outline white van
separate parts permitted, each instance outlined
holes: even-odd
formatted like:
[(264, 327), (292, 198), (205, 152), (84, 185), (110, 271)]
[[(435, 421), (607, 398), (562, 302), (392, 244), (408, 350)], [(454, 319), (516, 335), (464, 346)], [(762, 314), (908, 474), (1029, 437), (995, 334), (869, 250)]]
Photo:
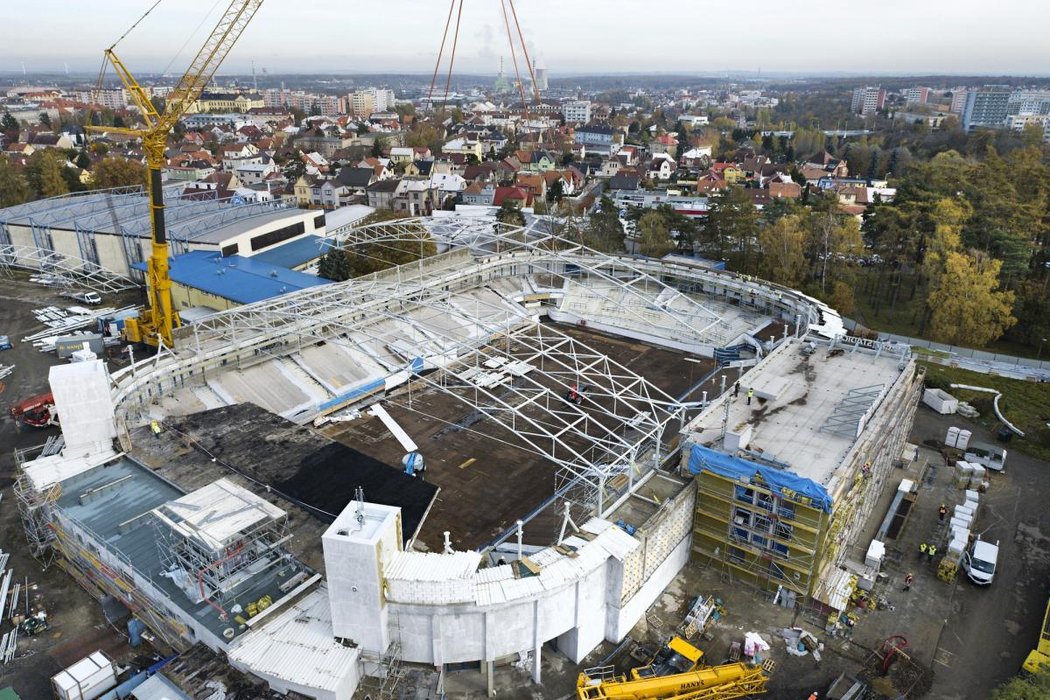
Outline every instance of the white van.
[(998, 553), (998, 541), (993, 543), (977, 539), (970, 551), (964, 555), (963, 564), (970, 579), (978, 585), (989, 585), (992, 581), (996, 570)]

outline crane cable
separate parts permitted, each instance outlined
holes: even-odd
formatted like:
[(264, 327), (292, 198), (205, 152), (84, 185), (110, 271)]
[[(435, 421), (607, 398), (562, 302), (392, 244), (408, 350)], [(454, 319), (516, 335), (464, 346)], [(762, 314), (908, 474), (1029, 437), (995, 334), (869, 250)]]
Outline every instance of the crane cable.
[(432, 77), (428, 94), (428, 102), (433, 110), (433, 103), (432, 99), (437, 77), (449, 30), (453, 13), (455, 8), (456, 0), (450, 0), (450, 7), (440, 47)]
[(503, 17), (508, 39), (518, 89), (522, 102), (524, 113), (526, 133), (528, 132), (529, 124), (528, 106), (518, 66), (513, 36), (510, 27), (508, 14), (506, 4), (506, 0), (500, 0)]
[(526, 43), (523, 37), (523, 33), (515, 10), (514, 0), (507, 0), (510, 6), (518, 36), (520, 41), (526, 65), (529, 71), (530, 77), (532, 81), (534, 99), (537, 104), (540, 103), (540, 93), (531, 61), (527, 51)]
[(163, 0), (156, 0), (151, 7), (122, 34), (109, 48), (109, 51), (113, 49), (151, 13)]
[(463, 7), (463, 0), (459, 0), (459, 5), (454, 33), (447, 78), (446, 83), (443, 102), (443, 110), (447, 105), (448, 95), (450, 87), (457, 45)]

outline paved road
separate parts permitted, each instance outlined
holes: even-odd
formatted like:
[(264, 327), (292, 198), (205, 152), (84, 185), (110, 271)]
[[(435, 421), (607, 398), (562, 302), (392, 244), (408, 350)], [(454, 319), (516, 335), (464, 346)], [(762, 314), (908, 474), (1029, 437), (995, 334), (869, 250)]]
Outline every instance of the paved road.
[[(976, 586), (961, 575), (952, 595), (952, 612), (940, 640), (933, 696), (947, 699), (989, 697), (993, 688), (1016, 673), (1027, 654), (1038, 640), (1046, 604), (1050, 571), (1050, 512), (1044, 496), (1050, 464), (1010, 450), (1005, 474), (993, 476), (991, 489), (985, 494), (977, 528), (985, 539), (1000, 540), (999, 570), (992, 585), (986, 588)], [(974, 439), (990, 440), (990, 436), (978, 426), (955, 416), (940, 416), (920, 407), (913, 435), (914, 441), (942, 440), (948, 426), (959, 425), (974, 431)]]

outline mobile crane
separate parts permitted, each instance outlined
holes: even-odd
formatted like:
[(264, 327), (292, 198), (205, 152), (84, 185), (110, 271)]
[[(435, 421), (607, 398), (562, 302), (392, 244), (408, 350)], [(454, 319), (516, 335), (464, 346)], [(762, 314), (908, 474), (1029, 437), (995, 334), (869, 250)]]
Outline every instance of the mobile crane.
[(174, 347), (173, 330), (181, 324), (172, 302), (161, 173), (166, 163), (165, 156), (168, 135), (179, 119), (197, 100), (264, 0), (232, 0), (187, 70), (168, 97), (163, 111), (157, 111), (148, 94), (114, 52), (115, 44), (105, 51), (105, 61), (113, 66), (132, 102), (142, 115), (145, 127), (139, 128), (88, 127), (92, 130), (123, 134), (141, 139), (146, 159), (151, 227), (151, 253), (147, 263), (147, 292), (149, 307), (141, 311), (138, 317), (125, 321), (125, 338), (131, 342), (142, 342), (154, 346)]
[(633, 673), (631, 678), (615, 675), (610, 667), (587, 669), (578, 677), (577, 690), (577, 700), (729, 700), (733, 698), (741, 698), (765, 692), (771, 666), (768, 662), (762, 666), (754, 666), (744, 663), (732, 663), (707, 667), (699, 667), (684, 673), (643, 677)]

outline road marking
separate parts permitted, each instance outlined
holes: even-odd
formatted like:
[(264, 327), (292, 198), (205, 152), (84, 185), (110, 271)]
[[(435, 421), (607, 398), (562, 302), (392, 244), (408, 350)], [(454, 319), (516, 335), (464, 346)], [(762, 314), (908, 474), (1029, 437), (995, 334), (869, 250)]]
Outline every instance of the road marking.
[(948, 668), (951, 667), (954, 654), (942, 648), (937, 650), (934, 661)]
[(465, 461), (459, 465), (458, 469), (464, 469), (476, 462), (476, 458), (470, 458)]

